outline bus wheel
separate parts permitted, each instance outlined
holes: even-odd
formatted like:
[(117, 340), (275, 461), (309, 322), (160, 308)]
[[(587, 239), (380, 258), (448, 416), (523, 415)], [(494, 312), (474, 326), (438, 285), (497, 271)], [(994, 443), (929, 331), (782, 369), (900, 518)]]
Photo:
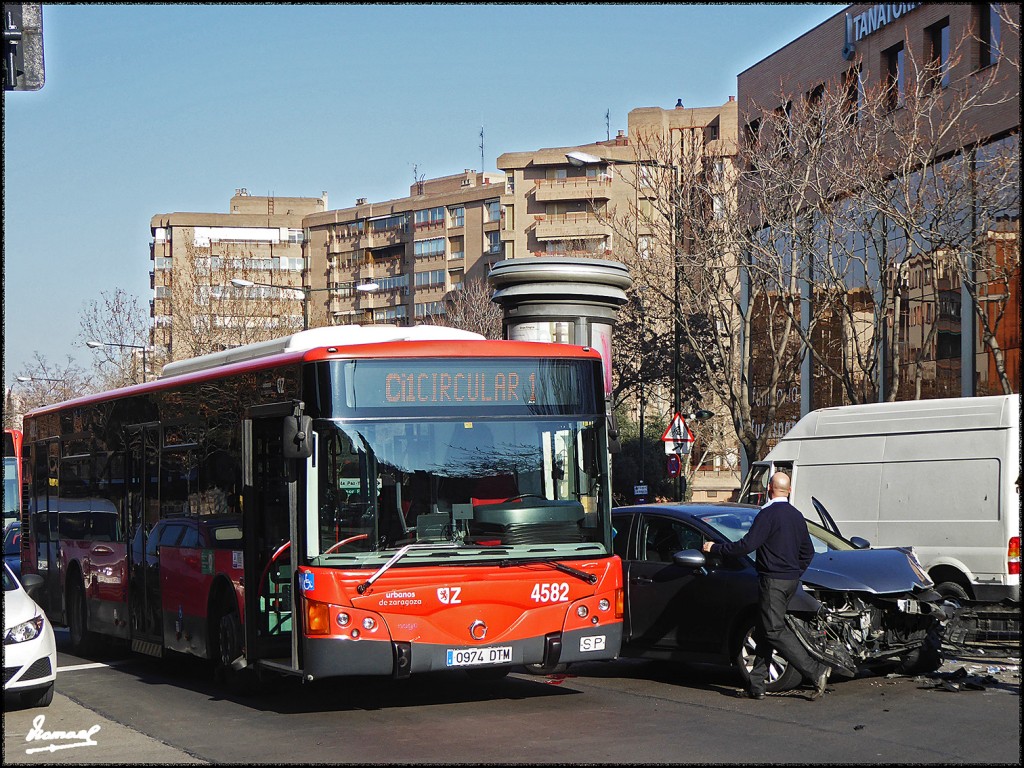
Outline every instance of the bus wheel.
[(232, 669), (232, 663), (242, 655), (241, 644), (242, 631), (237, 611), (227, 607), (220, 615), (218, 622), (218, 655), (217, 662), (219, 666), (229, 673)]
[(87, 605), (84, 588), (80, 580), (76, 578), (72, 581), (68, 595), (68, 621), (71, 649), (77, 655), (88, 655), (94, 647), (94, 634), (87, 629), (88, 625)]
[(236, 667), (234, 663), (242, 658), (242, 628), (237, 610), (233, 606), (223, 608), (217, 622), (217, 649), (215, 677), (237, 694), (250, 695), (258, 692), (258, 682), (254, 669), (243, 667)]

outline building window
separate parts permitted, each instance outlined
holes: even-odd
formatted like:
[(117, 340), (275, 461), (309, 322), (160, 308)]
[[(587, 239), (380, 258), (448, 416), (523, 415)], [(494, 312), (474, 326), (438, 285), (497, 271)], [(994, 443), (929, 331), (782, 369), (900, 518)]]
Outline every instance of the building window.
[(415, 286), (419, 289), (441, 287), (445, 286), (446, 270), (441, 269), (415, 273)]
[(886, 85), (889, 107), (895, 109), (903, 106), (905, 95), (905, 76), (904, 61), (905, 57), (904, 44), (901, 42), (883, 52), (883, 60), (885, 65), (886, 79)]
[(979, 14), (980, 66), (985, 67), (993, 65), (997, 62), (1000, 54), (1001, 22), (1000, 13), (1002, 4), (996, 3), (985, 3), (980, 5)]
[(450, 227), (465, 227), (465, 206), (454, 206), (449, 209)]
[(858, 122), (860, 114), (862, 110), (864, 101), (864, 89), (860, 65), (847, 70), (845, 77), (846, 92), (845, 103), (846, 112), (848, 116), (848, 123), (852, 125)]
[(930, 37), (931, 51), (929, 73), (934, 86), (944, 88), (949, 85), (950, 28), (948, 17), (929, 28), (928, 32)]
[(484, 223), (496, 222), (500, 221), (500, 201), (497, 199), (484, 201)]
[(515, 190), (514, 174), (509, 172), (506, 176), (506, 194), (513, 194)]
[(440, 226), (444, 224), (445, 210), (443, 206), (429, 209), (416, 211), (414, 214), (414, 228), (418, 229), (428, 227)]
[(497, 254), (501, 252), (500, 232), (495, 231), (485, 233), (486, 249), (486, 254)]
[(444, 255), (445, 251), (445, 238), (433, 238), (414, 242), (414, 257), (421, 258)]
[(407, 228), (407, 214), (380, 217), (370, 220), (370, 227), (372, 232), (376, 233), (390, 231), (405, 231)]

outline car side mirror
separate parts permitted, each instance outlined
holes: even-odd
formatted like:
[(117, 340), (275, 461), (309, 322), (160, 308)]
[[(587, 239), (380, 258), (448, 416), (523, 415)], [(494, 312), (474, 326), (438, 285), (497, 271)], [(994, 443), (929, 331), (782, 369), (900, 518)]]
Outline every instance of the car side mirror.
[(867, 549), (871, 547), (870, 541), (858, 536), (854, 536), (849, 540), (852, 545), (857, 549)]
[(692, 570), (699, 571), (703, 574), (707, 573), (706, 567), (707, 559), (702, 551), (695, 549), (688, 549), (675, 553), (672, 558), (674, 564), (680, 567), (687, 568)]

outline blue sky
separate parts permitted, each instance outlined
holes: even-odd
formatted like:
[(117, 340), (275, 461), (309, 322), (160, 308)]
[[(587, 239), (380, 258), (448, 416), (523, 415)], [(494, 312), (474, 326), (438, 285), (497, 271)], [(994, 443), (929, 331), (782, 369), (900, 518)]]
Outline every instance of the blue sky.
[[(87, 368), (90, 351), (75, 347), (83, 306), (120, 286), (149, 307), (149, 221), (154, 214), (181, 211), (227, 212), (233, 190), (244, 186), (252, 195), (317, 196), (327, 191), (330, 209), (351, 206), (359, 196), (378, 201), (405, 196), (416, 172), (430, 179), (471, 169), (494, 171), (500, 153), (588, 143), (626, 129), (627, 112), (636, 107), (717, 106), (736, 93), (736, 75), (847, 6), (814, 4), (603, 5), (43, 5), (45, 85), (41, 91), (4, 94), (4, 386), (40, 352), (53, 365), (71, 355)], [(479, 145), (484, 128), (484, 169)]]

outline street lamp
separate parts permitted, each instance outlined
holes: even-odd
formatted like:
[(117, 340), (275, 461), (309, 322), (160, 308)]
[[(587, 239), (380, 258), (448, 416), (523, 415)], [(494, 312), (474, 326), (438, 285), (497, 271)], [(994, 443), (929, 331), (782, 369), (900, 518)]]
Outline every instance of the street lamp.
[(149, 350), (149, 346), (105, 341), (90, 340), (86, 342), (86, 346), (93, 349), (98, 349), (105, 346), (116, 347), (124, 349), (136, 349), (141, 350), (142, 362), (142, 381), (146, 383), (147, 377), (147, 354)]
[(26, 376), (17, 376), (16, 379), (17, 381), (22, 383), (34, 381), (41, 381), (57, 383), (61, 383), (65, 380), (60, 379), (40, 377)]

